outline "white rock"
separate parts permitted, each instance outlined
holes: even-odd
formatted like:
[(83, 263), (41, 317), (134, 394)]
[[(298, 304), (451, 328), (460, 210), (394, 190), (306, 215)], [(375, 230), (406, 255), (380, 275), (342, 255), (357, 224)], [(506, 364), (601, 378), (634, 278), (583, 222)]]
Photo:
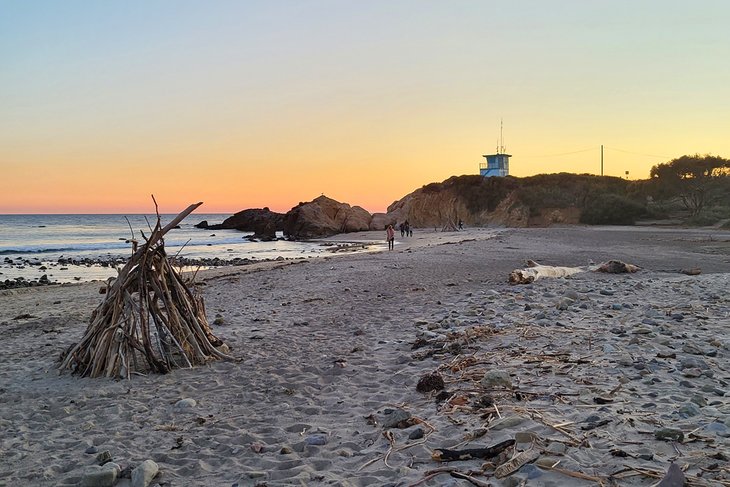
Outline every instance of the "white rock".
[(175, 405), (176, 410), (177, 409), (186, 409), (196, 407), (197, 403), (194, 399), (190, 398), (185, 398), (187, 399), (182, 399), (178, 401)]

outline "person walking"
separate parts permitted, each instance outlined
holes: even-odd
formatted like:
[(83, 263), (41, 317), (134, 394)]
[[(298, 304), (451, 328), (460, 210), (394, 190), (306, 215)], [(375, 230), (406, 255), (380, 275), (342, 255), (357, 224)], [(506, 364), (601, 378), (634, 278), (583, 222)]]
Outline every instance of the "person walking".
[(386, 239), (388, 243), (388, 247), (390, 251), (394, 249), (394, 240), (395, 232), (392, 225), (388, 225), (387, 229), (386, 230)]

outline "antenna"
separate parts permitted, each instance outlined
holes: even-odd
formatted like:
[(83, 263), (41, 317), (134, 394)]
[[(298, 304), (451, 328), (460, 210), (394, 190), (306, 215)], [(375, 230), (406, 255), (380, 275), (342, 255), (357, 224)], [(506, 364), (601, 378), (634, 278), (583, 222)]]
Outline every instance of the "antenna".
[(505, 151), (503, 135), (503, 120), (504, 119), (500, 118), (500, 153), (504, 153)]

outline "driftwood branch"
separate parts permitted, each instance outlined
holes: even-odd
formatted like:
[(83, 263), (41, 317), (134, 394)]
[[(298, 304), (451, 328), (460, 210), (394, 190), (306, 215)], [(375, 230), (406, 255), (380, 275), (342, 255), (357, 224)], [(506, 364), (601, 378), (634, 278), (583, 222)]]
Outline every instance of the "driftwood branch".
[(494, 457), (515, 444), (515, 439), (509, 439), (491, 447), (483, 448), (474, 448), (458, 450), (452, 450), (443, 448), (435, 449), (432, 453), (432, 458), (437, 461), (444, 462), (466, 460), (477, 458), (485, 459)]

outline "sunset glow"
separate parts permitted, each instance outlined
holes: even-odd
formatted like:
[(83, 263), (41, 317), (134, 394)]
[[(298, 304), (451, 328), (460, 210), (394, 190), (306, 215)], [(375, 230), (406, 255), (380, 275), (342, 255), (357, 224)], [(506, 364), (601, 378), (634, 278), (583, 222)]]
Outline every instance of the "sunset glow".
[(431, 1), (157, 1), (119, 2), (0, 1), (0, 213), (106, 213), (150, 211), (153, 192), (164, 211), (175, 212), (196, 201), (204, 201), (203, 212), (231, 212), (263, 205), (280, 212), (320, 195), (381, 212), (395, 200), (425, 184), (461, 174), (477, 174), (482, 155), (494, 152), (503, 118), (505, 145), (511, 157), (511, 174), (518, 176), (557, 172), (600, 173), (600, 144), (605, 144), (605, 175), (646, 179), (651, 166), (685, 154), (711, 153), (730, 158), (730, 3), (723, 1), (519, 1), (515, 2)]

